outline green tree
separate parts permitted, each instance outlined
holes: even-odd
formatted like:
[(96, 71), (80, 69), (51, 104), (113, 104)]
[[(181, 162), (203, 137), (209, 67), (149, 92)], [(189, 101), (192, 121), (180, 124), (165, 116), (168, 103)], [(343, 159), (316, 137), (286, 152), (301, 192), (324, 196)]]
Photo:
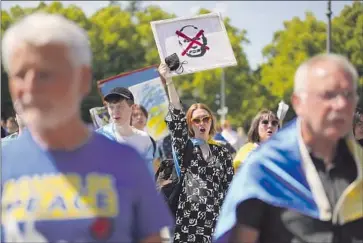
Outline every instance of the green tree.
[(168, 13), (157, 6), (151, 5), (147, 7), (142, 11), (139, 11), (135, 13), (137, 19), (136, 26), (137, 38), (138, 36), (137, 42), (143, 52), (143, 59), (139, 61), (140, 67), (152, 65), (160, 63), (160, 58), (156, 46), (151, 28), (150, 22), (160, 20), (172, 18), (177, 17), (173, 14)]
[[(326, 51), (326, 23), (316, 19), (312, 13), (307, 12), (304, 20), (296, 17), (289, 21), (284, 21), (284, 29), (275, 32), (272, 43), (266, 46), (263, 50), (264, 57), (268, 59), (266, 63), (262, 65), (261, 74), (261, 82), (270, 92), (275, 97), (289, 101), (292, 93), (294, 73), (299, 65), (304, 61), (312, 56)], [(359, 71), (361, 77), (360, 84), (363, 85), (362, 73), (363, 75), (363, 14), (363, 2), (359, 1), (355, 1), (352, 5), (347, 5), (339, 15), (332, 20), (332, 52), (346, 55)], [(292, 117), (292, 113), (288, 115)]]
[[(7, 114), (9, 113), (9, 107), (11, 107), (11, 100), (10, 95), (8, 89), (8, 84), (7, 80), (8, 78), (6, 73), (4, 70), (2, 65), (1, 68), (1, 111)], [(4, 31), (10, 26), (13, 21), (11, 15), (6, 11), (2, 10), (1, 13), (1, 35), (3, 36)]]
[[(149, 6), (142, 10), (137, 3), (132, 3), (124, 9), (118, 4), (112, 4), (97, 11), (91, 17), (87, 18), (82, 10), (74, 5), (64, 7), (61, 2), (53, 2), (48, 5), (42, 2), (36, 8), (26, 9), (17, 6), (2, 14), (2, 32), (17, 19), (25, 14), (40, 10), (48, 12), (61, 14), (77, 23), (88, 31), (93, 54), (93, 80), (97, 81), (120, 73), (160, 63), (160, 60), (149, 22), (176, 17), (174, 14), (168, 13), (157, 6)], [(269, 99), (269, 94), (267, 90), (259, 81), (259, 76), (252, 73), (245, 54), (242, 45), (248, 43), (245, 30), (240, 30), (230, 24), (230, 19), (225, 17), (224, 21), (232, 47), (238, 62), (238, 66), (225, 69), (226, 85), (226, 104), (229, 108), (229, 118), (234, 125), (241, 125), (252, 118), (258, 110), (262, 108)], [(184, 100), (196, 99), (207, 104), (215, 111), (220, 107), (215, 104), (215, 95), (220, 92), (221, 69), (209, 71), (178, 77), (176, 82)], [(82, 108), (85, 119), (89, 119), (89, 108), (102, 104), (95, 81), (91, 94), (85, 98)], [(209, 13), (207, 9), (201, 9), (200, 14)], [(4, 90), (8, 95), (7, 86)]]
[[(38, 6), (34, 8), (22, 8), (18, 5), (10, 9), (10, 12), (2, 11), (1, 22), (1, 33), (3, 34), (6, 29), (13, 23), (23, 16), (40, 10), (51, 13), (56, 13), (61, 14), (70, 19), (76, 22), (81, 26), (87, 30), (89, 30), (92, 26), (90, 22), (80, 8), (74, 5), (71, 5), (66, 8), (59, 2), (53, 2), (47, 6), (44, 2), (40, 2)], [(1, 84), (2, 108), (8, 114), (10, 114), (12, 109), (12, 104), (8, 88), (8, 79), (7, 75), (1, 66), (1, 74), (2, 80)], [(98, 92), (94, 85), (93, 92), (93, 97), (92, 94), (84, 100), (82, 107), (87, 106), (87, 107), (91, 106), (90, 108), (96, 105), (100, 104), (100, 99), (98, 96), (97, 103), (94, 94)], [(89, 121), (88, 110), (82, 109), (84, 118)]]
[[(116, 4), (100, 9), (89, 18), (84, 13), (80, 8), (74, 5), (64, 7), (61, 2), (53, 2), (47, 5), (42, 1), (37, 7), (24, 9), (19, 6), (15, 6), (8, 11), (2, 11), (1, 30), (2, 34), (13, 22), (27, 14), (40, 10), (51, 13), (61, 14), (74, 21), (87, 30), (90, 37), (90, 41), (93, 53), (93, 85), (91, 93), (84, 101), (82, 105), (83, 117), (89, 121), (89, 108), (96, 106), (101, 105), (101, 101), (96, 84), (96, 81), (118, 74), (122, 72), (129, 71), (160, 62), (151, 30), (150, 21), (173, 17), (160, 8), (155, 6), (150, 6), (145, 9), (141, 9), (139, 4), (131, 4), (134, 16), (136, 21), (133, 21), (130, 12), (121, 8), (120, 4)], [(8, 90), (6, 74), (2, 68), (2, 107), (11, 110), (11, 101)]]
[[(333, 19), (332, 24), (332, 48), (334, 52), (343, 54), (348, 57), (350, 61), (354, 64), (358, 71), (360, 78), (360, 93), (361, 99), (363, 95), (363, 2), (355, 0), (352, 5), (347, 5), (342, 11), (339, 16)], [(363, 100), (362, 98), (359, 105), (363, 107)]]
[(275, 32), (272, 43), (266, 46), (263, 50), (263, 56), (268, 59), (267, 63), (262, 65), (261, 76), (261, 83), (275, 96), (281, 99), (289, 100), (293, 86), (293, 79), (296, 68), (305, 60), (309, 57), (319, 53), (325, 50), (326, 31), (325, 24), (322, 22), (317, 20), (312, 13), (308, 12), (304, 21), (297, 17), (296, 17), (289, 21), (284, 21), (284, 30), (282, 30)]

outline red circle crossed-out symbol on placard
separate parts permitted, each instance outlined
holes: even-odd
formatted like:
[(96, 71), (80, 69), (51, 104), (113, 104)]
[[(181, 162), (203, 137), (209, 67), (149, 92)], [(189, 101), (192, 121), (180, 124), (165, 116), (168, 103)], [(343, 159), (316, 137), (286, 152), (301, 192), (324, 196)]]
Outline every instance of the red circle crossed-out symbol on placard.
[(190, 42), (186, 49), (182, 52), (182, 56), (184, 56), (193, 45), (196, 44), (200, 46), (205, 48), (207, 50), (211, 49), (207, 46), (203, 44), (196, 40), (204, 33), (204, 30), (200, 30), (194, 38), (192, 39), (180, 31), (176, 31), (176, 34), (181, 37), (182, 37)]

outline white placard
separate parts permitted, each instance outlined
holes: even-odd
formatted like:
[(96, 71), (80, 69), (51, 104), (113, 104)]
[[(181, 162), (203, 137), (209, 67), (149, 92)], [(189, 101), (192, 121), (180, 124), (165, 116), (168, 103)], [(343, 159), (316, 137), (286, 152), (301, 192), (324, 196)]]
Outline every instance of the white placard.
[(238, 65), (235, 57), (220, 13), (212, 13), (186, 18), (177, 18), (151, 22), (151, 26), (161, 61), (164, 62), (166, 57), (176, 53), (179, 58), (181, 65), (179, 69), (171, 73), (172, 76), (179, 75), (188, 74), (211, 69)]

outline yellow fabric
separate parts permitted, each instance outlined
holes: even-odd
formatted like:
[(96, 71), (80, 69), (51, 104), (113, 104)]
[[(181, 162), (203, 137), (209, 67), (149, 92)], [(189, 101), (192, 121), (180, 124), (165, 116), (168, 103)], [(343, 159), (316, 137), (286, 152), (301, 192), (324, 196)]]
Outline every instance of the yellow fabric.
[(233, 165), (235, 172), (237, 171), (241, 163), (245, 160), (249, 153), (257, 147), (257, 145), (249, 142), (249, 143), (246, 144), (239, 149), (234, 159), (233, 164)]
[(220, 146), (224, 143), (211, 139), (208, 139), (207, 143), (211, 145), (215, 145)]
[(337, 204), (338, 216), (338, 220), (340, 224), (343, 224), (354, 221), (358, 219), (363, 218), (363, 206), (362, 208), (363, 202), (363, 150), (361, 146), (352, 138), (348, 138), (347, 143), (348, 147), (355, 159), (358, 166), (358, 176), (355, 181), (352, 182), (345, 190), (342, 194)]

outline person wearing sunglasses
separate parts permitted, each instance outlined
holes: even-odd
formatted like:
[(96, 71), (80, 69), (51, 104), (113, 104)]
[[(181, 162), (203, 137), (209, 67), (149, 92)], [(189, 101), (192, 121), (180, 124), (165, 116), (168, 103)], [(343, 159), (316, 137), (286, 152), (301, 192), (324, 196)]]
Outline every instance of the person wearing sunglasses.
[(363, 146), (363, 111), (362, 111), (359, 109), (358, 108), (354, 115), (353, 129), (353, 133), (355, 137), (359, 144)]
[(252, 121), (250, 128), (248, 132), (248, 141), (245, 145), (240, 148), (235, 157), (233, 163), (234, 168), (236, 172), (245, 159), (249, 156), (252, 151), (259, 146), (259, 144), (265, 141), (278, 131), (279, 127), (280, 129), (279, 120), (276, 114), (270, 110), (264, 109), (257, 114)]
[(170, 70), (166, 64), (162, 63), (159, 68), (159, 72), (161, 76), (166, 82), (170, 101), (169, 112), (165, 119), (172, 137), (172, 147), (176, 160), (180, 166), (183, 177), (182, 188), (177, 205), (176, 214), (176, 223), (174, 233), (174, 243), (185, 242), (198, 242), (211, 243), (215, 226), (223, 200), (234, 174), (232, 163), (232, 158), (226, 147), (222, 144), (211, 139), (215, 132), (215, 122), (211, 110), (204, 104), (198, 103), (191, 105), (187, 112), (184, 112), (177, 92), (170, 75)]

